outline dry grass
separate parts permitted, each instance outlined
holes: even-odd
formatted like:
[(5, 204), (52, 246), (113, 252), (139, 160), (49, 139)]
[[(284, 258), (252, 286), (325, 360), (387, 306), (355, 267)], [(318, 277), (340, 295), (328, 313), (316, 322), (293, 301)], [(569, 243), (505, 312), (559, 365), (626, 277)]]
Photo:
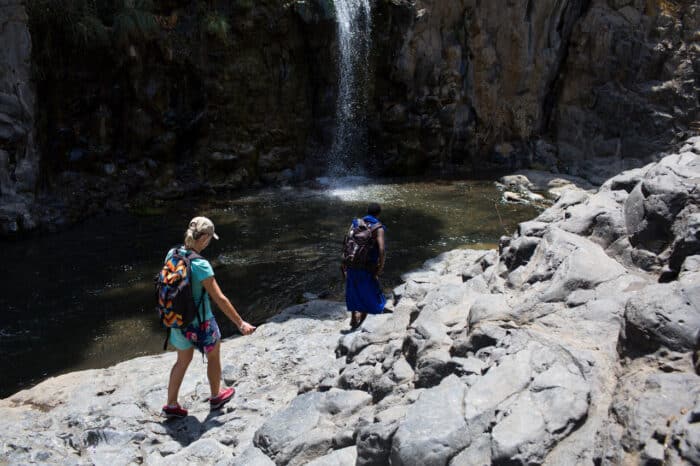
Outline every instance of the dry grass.
[(682, 9), (682, 1), (678, 0), (648, 0), (647, 5), (647, 12), (652, 13), (662, 14), (670, 16), (675, 17), (679, 15)]

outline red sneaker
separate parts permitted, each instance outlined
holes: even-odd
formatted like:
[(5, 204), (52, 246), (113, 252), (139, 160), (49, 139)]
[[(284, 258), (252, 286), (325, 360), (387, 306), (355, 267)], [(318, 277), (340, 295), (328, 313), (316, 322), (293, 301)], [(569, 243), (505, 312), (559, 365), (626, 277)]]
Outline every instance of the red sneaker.
[(219, 391), (219, 395), (209, 400), (211, 409), (217, 409), (221, 407), (229, 401), (230, 401), (235, 393), (235, 389), (232, 387)]
[(178, 402), (174, 405), (164, 405), (162, 409), (162, 413), (168, 418), (178, 418), (187, 417), (188, 411), (180, 406)]

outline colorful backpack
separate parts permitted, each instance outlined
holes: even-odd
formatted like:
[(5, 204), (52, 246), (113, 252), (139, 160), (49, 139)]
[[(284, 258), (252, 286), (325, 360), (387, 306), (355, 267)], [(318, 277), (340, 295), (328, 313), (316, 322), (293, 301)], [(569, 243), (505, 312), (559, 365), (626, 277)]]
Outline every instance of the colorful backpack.
[(369, 256), (370, 252), (376, 243), (375, 232), (383, 226), (379, 222), (373, 225), (366, 222), (363, 219), (359, 218), (353, 221), (343, 241), (342, 259), (343, 265), (352, 268), (367, 268), (373, 265), (369, 263)]
[(175, 328), (182, 329), (187, 327), (195, 318), (203, 303), (205, 292), (203, 291), (198, 304), (194, 302), (192, 287), (191, 261), (203, 257), (193, 251), (187, 255), (180, 254), (180, 247), (176, 247), (169, 259), (165, 261), (162, 270), (155, 276), (155, 286), (157, 302), (156, 309), (160, 318), (162, 325), (168, 329), (168, 335), (165, 340), (164, 349), (167, 345), (170, 329)]

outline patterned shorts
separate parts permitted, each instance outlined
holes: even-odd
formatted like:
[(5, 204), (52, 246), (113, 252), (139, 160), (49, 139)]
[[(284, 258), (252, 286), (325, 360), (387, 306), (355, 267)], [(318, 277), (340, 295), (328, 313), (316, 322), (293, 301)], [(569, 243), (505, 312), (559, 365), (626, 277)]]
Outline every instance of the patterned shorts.
[(191, 325), (184, 329), (183, 333), (186, 339), (200, 351), (204, 354), (211, 352), (215, 348), (216, 344), (221, 338), (221, 333), (214, 317), (213, 317), (197, 325)]

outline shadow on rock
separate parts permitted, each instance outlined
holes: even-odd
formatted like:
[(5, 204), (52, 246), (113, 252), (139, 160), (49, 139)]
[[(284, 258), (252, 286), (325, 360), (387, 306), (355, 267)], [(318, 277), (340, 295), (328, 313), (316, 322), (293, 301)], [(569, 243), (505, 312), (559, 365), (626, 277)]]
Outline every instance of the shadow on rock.
[(208, 430), (222, 426), (224, 423), (217, 419), (217, 418), (225, 413), (219, 410), (210, 412), (203, 421), (192, 415), (189, 415), (183, 418), (167, 419), (161, 423), (170, 436), (184, 447), (198, 440)]

